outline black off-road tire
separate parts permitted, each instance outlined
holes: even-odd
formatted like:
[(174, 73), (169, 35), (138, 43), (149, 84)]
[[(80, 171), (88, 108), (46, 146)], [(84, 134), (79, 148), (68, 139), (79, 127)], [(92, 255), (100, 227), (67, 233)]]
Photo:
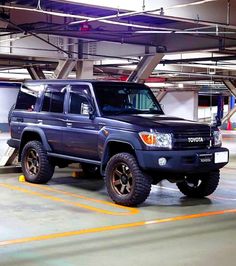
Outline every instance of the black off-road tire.
[(41, 184), (46, 183), (52, 178), (54, 171), (54, 165), (50, 163), (49, 159), (45, 150), (43, 147), (42, 143), (38, 141), (29, 141), (24, 147), (22, 151), (21, 158), (22, 170), (26, 180), (28, 182)]
[(114, 202), (121, 205), (128, 206), (135, 206), (144, 202), (150, 193), (152, 181), (150, 177), (145, 175), (140, 169), (136, 160), (134, 156), (128, 153), (120, 153), (115, 155), (111, 158), (107, 164), (105, 171), (105, 184), (109, 195)]
[[(213, 193), (216, 189), (218, 185), (220, 177), (220, 172), (218, 171), (202, 174), (198, 177), (197, 176), (195, 180), (199, 182), (199, 184), (196, 183), (195, 186), (192, 182), (188, 182), (188, 176), (185, 181), (177, 183), (177, 186), (181, 192), (185, 195), (189, 197), (197, 198), (201, 198), (209, 195)], [(191, 180), (193, 180), (192, 176)]]

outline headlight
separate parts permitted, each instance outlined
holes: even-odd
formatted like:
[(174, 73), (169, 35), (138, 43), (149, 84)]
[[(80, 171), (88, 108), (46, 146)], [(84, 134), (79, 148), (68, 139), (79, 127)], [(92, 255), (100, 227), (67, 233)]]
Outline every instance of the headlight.
[(221, 132), (219, 129), (218, 131), (214, 131), (213, 134), (214, 141), (213, 145), (218, 147), (221, 146), (222, 142), (222, 137)]
[(154, 147), (165, 148), (171, 149), (172, 147), (172, 135), (168, 133), (164, 133), (156, 132), (155, 133), (149, 132), (140, 132), (139, 135), (144, 143), (148, 146)]

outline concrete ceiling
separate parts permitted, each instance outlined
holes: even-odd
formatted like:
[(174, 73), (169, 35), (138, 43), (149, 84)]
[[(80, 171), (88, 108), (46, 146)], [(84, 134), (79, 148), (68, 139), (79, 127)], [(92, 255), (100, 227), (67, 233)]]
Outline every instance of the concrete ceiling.
[[(94, 73), (112, 76), (128, 75), (144, 54), (160, 52), (166, 54), (153, 73), (153, 76), (161, 77), (170, 82), (182, 82), (206, 80), (219, 82), (223, 79), (236, 79), (236, 19), (234, 15), (236, 8), (236, 2), (231, 0), (176, 1), (172, 0), (158, 1), (131, 1), (133, 6), (128, 4), (123, 1), (119, 1), (119, 10), (116, 1), (108, 7), (94, 5), (96, 1), (74, 1), (31, 1), (21, 0), (15, 1), (8, 0), (1, 1), (0, 22), (1, 33), (0, 38), (0, 66), (2, 71), (13, 71), (13, 69), (25, 68), (30, 65), (38, 65), (45, 71), (53, 71), (59, 59), (64, 58), (87, 58), (95, 61)], [(61, 43), (62, 37), (67, 41), (67, 45)]]

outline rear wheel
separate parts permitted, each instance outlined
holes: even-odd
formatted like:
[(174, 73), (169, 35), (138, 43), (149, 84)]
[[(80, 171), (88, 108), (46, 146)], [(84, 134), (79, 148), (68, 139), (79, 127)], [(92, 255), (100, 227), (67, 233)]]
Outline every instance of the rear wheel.
[(24, 146), (21, 157), (22, 169), (23, 173), (25, 177), (26, 181), (34, 183), (47, 183), (51, 178), (54, 172), (54, 165), (50, 163), (49, 159), (44, 148), (43, 147), (42, 143), (38, 141), (30, 141)]
[(109, 161), (106, 167), (105, 174), (105, 182), (107, 189), (108, 193), (114, 202), (122, 205), (129, 206), (135, 206), (144, 202), (150, 193), (151, 187), (152, 182), (150, 177), (145, 175), (140, 169), (136, 160), (134, 156), (128, 153), (120, 153), (113, 156)]
[(177, 183), (177, 186), (182, 193), (187, 196), (199, 198), (207, 196), (213, 193), (216, 189), (218, 185), (220, 177), (220, 173), (219, 171), (216, 171), (208, 173), (202, 174), (198, 176), (187, 176), (185, 180), (182, 182)]

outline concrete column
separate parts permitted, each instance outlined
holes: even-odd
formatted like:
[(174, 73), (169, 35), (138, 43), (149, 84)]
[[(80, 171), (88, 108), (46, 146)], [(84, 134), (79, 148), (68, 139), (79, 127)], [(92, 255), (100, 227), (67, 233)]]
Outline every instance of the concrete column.
[(76, 67), (76, 78), (79, 79), (93, 79), (93, 60), (78, 60)]

